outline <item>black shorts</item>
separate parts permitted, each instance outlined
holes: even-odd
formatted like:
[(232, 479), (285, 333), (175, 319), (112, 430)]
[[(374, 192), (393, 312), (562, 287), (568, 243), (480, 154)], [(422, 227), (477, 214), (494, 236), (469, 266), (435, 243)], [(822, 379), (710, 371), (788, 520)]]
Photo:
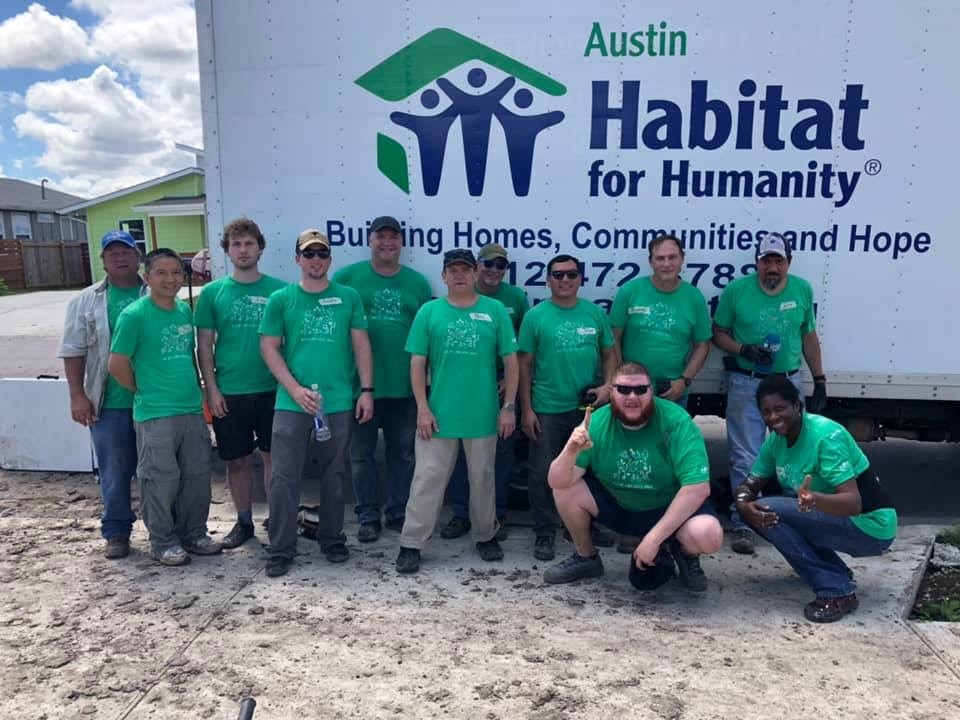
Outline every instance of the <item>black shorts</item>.
[(217, 442), (218, 455), (225, 462), (242, 458), (251, 454), (256, 446), (263, 452), (270, 452), (276, 391), (225, 396), (228, 412), (224, 418), (213, 417), (212, 423)]
[[(584, 478), (598, 508), (597, 522), (618, 533), (643, 538), (660, 520), (670, 505), (639, 511), (634, 511), (623, 508), (609, 490), (591, 473), (587, 472)], [(690, 516), (707, 515), (718, 518), (711, 502), (708, 498), (700, 508)]]

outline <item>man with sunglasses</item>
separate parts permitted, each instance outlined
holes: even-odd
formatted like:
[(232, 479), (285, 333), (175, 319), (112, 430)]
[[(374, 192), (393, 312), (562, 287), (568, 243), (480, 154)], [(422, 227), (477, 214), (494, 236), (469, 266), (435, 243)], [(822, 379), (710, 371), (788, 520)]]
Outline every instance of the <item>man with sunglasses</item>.
[[(272, 577), (286, 575), (296, 553), (301, 474), (309, 452), (322, 472), (317, 540), (329, 563), (345, 562), (349, 555), (342, 532), (344, 516), (343, 485), (350, 471), (349, 447), (354, 418), (363, 424), (373, 417), (373, 366), (366, 318), (360, 297), (354, 289), (330, 281), (328, 274), (332, 262), (330, 241), (323, 233), (310, 228), (299, 235), (295, 245), (296, 261), (301, 270), (301, 280), (271, 294), (260, 325), (260, 347), (264, 360), (278, 382), (271, 444), (274, 460), (273, 475), (269, 498), (269, 556), (265, 574)], [(331, 437), (325, 440), (316, 438), (314, 421), (318, 408), (323, 410)], [(354, 384), (359, 375), (360, 388)]]
[[(522, 321), (529, 308), (529, 302), (525, 290), (504, 281), (509, 259), (507, 251), (497, 243), (488, 243), (477, 253), (478, 269), (475, 290), (481, 295), (496, 299), (504, 305), (512, 323), (514, 334), (518, 333)], [(470, 530), (469, 511), (469, 490), (466, 461), (462, 451), (459, 456), (450, 482), (450, 498), (453, 514), (452, 519), (441, 529), (441, 538), (448, 539), (460, 537)], [(498, 541), (506, 539), (507, 503), (514, 461), (515, 433), (497, 441), (495, 465), (496, 507), (498, 522)], [(502, 399), (504, 386), (502, 362), (497, 361), (498, 387)]]
[(531, 309), (522, 322), (518, 342), (520, 354), (520, 400), (522, 407), (522, 429), (531, 442), (531, 465), (528, 490), (535, 537), (534, 555), (537, 560), (552, 561), (555, 556), (556, 511), (547, 478), (550, 463), (560, 452), (571, 433), (582, 420), (581, 398), (592, 395), (597, 406), (609, 400), (609, 384), (617, 362), (613, 336), (606, 314), (594, 303), (577, 298), (581, 283), (580, 261), (569, 255), (557, 255), (547, 264), (547, 282), (551, 292), (550, 298)]
[(368, 242), (371, 252), (370, 260), (349, 265), (335, 274), (334, 281), (355, 289), (361, 297), (369, 324), (368, 332), (372, 348), (376, 384), (373, 419), (368, 423), (354, 423), (351, 445), (352, 474), (359, 528), (357, 536), (360, 542), (374, 542), (382, 531), (380, 481), (375, 454), (380, 428), (383, 430), (387, 478), (387, 500), (384, 512), (386, 527), (399, 532), (403, 525), (405, 508), (413, 475), (416, 422), (416, 406), (410, 383), (410, 355), (404, 349), (409, 330), (418, 309), (432, 297), (431, 285), (422, 274), (399, 263), (403, 240), (401, 225), (394, 217), (382, 216), (371, 221)]
[(544, 572), (546, 583), (564, 583), (604, 574), (604, 567), (591, 539), (590, 528), (593, 520), (621, 533), (641, 538), (630, 563), (629, 580), (639, 590), (651, 590), (670, 580), (678, 570), (681, 583), (691, 591), (706, 591), (707, 584), (698, 555), (719, 551), (724, 533), (709, 501), (709, 464), (703, 436), (686, 411), (676, 403), (654, 396), (649, 373), (642, 364), (627, 362), (614, 372), (609, 404), (593, 412), (589, 408), (549, 470), (549, 479), (558, 511), (573, 537), (575, 549), (571, 556)]
[[(515, 431), (515, 401), (518, 379), (515, 333), (503, 304), (476, 293), (476, 261), (470, 249), (456, 249), (445, 252), (442, 277), (449, 293), (424, 305), (416, 315), (405, 347), (411, 354), (411, 381), (417, 404), (416, 464), (396, 564), (398, 573), (415, 573), (420, 567), (420, 553), (432, 533), (459, 450), (463, 448), (469, 472), (471, 533), (483, 561), (500, 561), (504, 556), (497, 539), (494, 478), (494, 457), (497, 438), (507, 437)], [(504, 394), (502, 406), (498, 398), (496, 362), (501, 357), (504, 369)], [(429, 399), (426, 391), (428, 365), (431, 377)]]

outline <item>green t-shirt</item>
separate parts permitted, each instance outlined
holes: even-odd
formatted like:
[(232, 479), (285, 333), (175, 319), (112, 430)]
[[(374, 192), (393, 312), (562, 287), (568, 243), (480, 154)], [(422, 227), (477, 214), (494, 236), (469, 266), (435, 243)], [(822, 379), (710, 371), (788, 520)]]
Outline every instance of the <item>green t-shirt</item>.
[(693, 344), (710, 340), (712, 336), (709, 313), (703, 294), (688, 282), (682, 280), (676, 289), (667, 293), (657, 289), (649, 276), (630, 281), (617, 292), (611, 311), (610, 319), (611, 327), (623, 329), (621, 345), (624, 360), (642, 363), (648, 368), (652, 380), (663, 379), (675, 380), (682, 375)]
[[(812, 476), (811, 491), (834, 495), (836, 486), (856, 478), (870, 466), (868, 460), (850, 433), (841, 424), (820, 415), (804, 413), (801, 431), (793, 447), (788, 446), (786, 438), (772, 433), (765, 439), (750, 474), (756, 477), (766, 478), (775, 476), (783, 489), (795, 495), (807, 474)], [(895, 538), (897, 526), (897, 514), (893, 508), (883, 508), (851, 517), (851, 521), (861, 530), (872, 537), (883, 540)]]
[(134, 396), (133, 417), (136, 422), (202, 412), (201, 392), (195, 365), (195, 337), (192, 312), (186, 303), (177, 300), (173, 309), (169, 310), (159, 307), (148, 295), (132, 303), (120, 314), (111, 346), (111, 352), (129, 357), (134, 372), (137, 389)]
[(205, 286), (197, 302), (195, 316), (196, 327), (217, 331), (214, 350), (217, 386), (227, 396), (275, 391), (277, 383), (261, 357), (259, 327), (268, 298), (274, 292), (286, 286), (287, 282), (263, 274), (255, 283), (240, 283), (228, 275)]
[[(770, 333), (780, 336), (780, 348), (775, 353), (772, 372), (788, 372), (800, 368), (802, 356), (802, 337), (815, 329), (812, 288), (808, 282), (798, 277), (790, 275), (784, 288), (776, 295), (767, 295), (761, 288), (758, 275), (754, 274), (732, 281), (722, 293), (714, 319), (717, 326), (730, 330), (734, 339), (740, 343), (759, 344)], [(753, 370), (755, 364), (739, 356), (735, 358), (742, 369)]]
[(406, 352), (427, 357), (431, 381), (429, 404), (439, 428), (435, 435), (442, 438), (476, 438), (494, 435), (497, 431), (497, 419), (500, 405), (497, 386), (496, 359), (516, 352), (517, 348), (513, 327), (503, 304), (480, 294), (475, 304), (467, 308), (453, 307), (445, 296), (426, 303), (416, 315), (407, 340)]
[[(140, 298), (142, 288), (139, 284), (130, 288), (118, 288), (108, 283), (107, 288), (107, 299), (108, 325), (112, 338), (116, 330), (116, 324), (120, 314), (126, 307)], [(105, 409), (129, 409), (133, 407), (134, 393), (120, 385), (113, 377), (108, 374), (105, 385), (103, 401), (101, 407)]]
[[(268, 300), (260, 326), (260, 335), (283, 338), (282, 352), (289, 370), (301, 385), (308, 388), (316, 383), (323, 398), (323, 406), (326, 414), (351, 410), (358, 392), (351, 329), (367, 329), (367, 321), (359, 295), (351, 288), (331, 282), (325, 291), (318, 293), (307, 292), (298, 284), (291, 284), (273, 293)], [(297, 412), (304, 412), (282, 385), (278, 385), (275, 409)]]
[(484, 296), (496, 299), (504, 305), (510, 318), (513, 328), (515, 334), (518, 333), (523, 318), (530, 308), (528, 298), (526, 293), (523, 289), (505, 282), (501, 282), (493, 293)]
[(387, 277), (376, 272), (369, 261), (362, 261), (343, 268), (334, 275), (334, 281), (353, 288), (360, 294), (367, 317), (374, 364), (374, 398), (406, 398), (412, 395), (410, 380), (410, 355), (404, 349), (409, 331), (416, 313), (422, 305), (431, 299), (432, 293), (429, 283), (422, 274), (408, 267), (401, 267), (397, 274)]
[(607, 317), (601, 308), (595, 304), (581, 299), (572, 308), (563, 308), (549, 300), (539, 303), (527, 313), (521, 325), (518, 344), (520, 352), (533, 354), (532, 389), (533, 409), (539, 413), (562, 413), (577, 409), (582, 390), (602, 384), (601, 349), (613, 346), (613, 336)]
[(638, 430), (627, 430), (613, 417), (609, 404), (592, 413), (589, 433), (594, 446), (578, 455), (576, 465), (592, 472), (600, 483), (610, 491), (622, 507), (632, 511), (642, 511), (669, 505), (681, 487), (709, 481), (709, 463), (703, 435), (685, 409), (674, 402), (654, 397), (655, 410), (646, 426)]

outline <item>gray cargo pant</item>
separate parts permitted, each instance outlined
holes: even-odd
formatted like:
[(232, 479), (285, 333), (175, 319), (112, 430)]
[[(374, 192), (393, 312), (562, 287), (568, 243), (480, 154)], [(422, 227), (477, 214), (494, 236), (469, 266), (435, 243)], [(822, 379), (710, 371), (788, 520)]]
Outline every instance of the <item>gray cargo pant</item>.
[(269, 556), (291, 559), (296, 555), (298, 513), (301, 482), (307, 459), (312, 461), (307, 469), (310, 473), (317, 472), (321, 483), (317, 540), (322, 550), (332, 545), (345, 542), (343, 531), (344, 509), (343, 484), (350, 476), (350, 456), (349, 452), (354, 413), (347, 411), (327, 415), (327, 422), (333, 436), (325, 442), (315, 442), (313, 417), (307, 413), (277, 410), (274, 415), (271, 445), (273, 472), (269, 498)]
[(211, 493), (211, 444), (209, 431), (201, 413), (154, 419), (135, 424), (138, 458), (137, 473), (140, 481), (141, 515), (148, 532), (151, 549), (159, 553), (178, 544), (193, 542), (206, 535)]

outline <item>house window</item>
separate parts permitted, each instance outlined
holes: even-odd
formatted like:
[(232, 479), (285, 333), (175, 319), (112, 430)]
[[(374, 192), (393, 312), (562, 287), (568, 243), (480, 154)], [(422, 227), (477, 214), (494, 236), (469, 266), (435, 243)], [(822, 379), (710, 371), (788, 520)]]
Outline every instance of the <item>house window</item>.
[(15, 239), (28, 240), (32, 238), (30, 218), (28, 214), (12, 213), (13, 234)]
[(147, 251), (144, 226), (144, 220), (121, 220), (119, 223), (119, 230), (128, 232), (133, 237), (136, 242), (141, 254), (145, 255)]

